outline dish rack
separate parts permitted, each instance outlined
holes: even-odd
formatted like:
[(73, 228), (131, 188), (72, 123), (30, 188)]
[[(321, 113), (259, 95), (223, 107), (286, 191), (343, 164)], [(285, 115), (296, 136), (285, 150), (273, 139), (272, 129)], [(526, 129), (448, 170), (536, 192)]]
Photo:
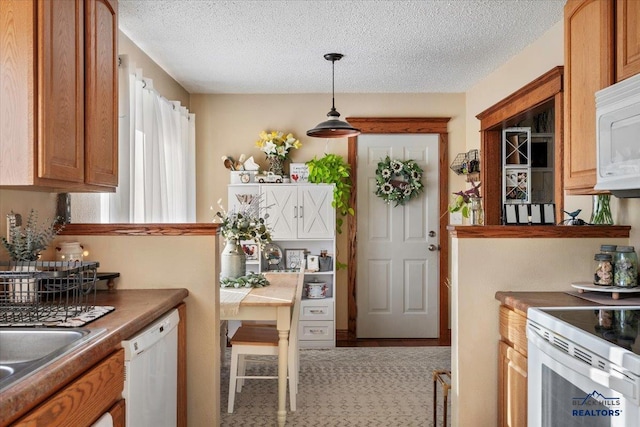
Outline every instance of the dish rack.
[(67, 261), (12, 261), (10, 262), (0, 262), (0, 325), (23, 326), (55, 324), (91, 310), (95, 306), (97, 270), (99, 263), (95, 262)]

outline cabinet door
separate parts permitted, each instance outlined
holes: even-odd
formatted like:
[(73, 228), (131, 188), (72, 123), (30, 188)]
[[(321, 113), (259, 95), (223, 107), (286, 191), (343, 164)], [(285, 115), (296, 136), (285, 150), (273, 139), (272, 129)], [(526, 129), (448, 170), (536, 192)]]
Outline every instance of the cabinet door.
[(596, 149), (595, 92), (612, 84), (614, 79), (614, 56), (613, 47), (614, 3), (609, 1), (587, 0), (569, 0), (565, 6), (565, 148), (564, 185), (569, 194), (593, 194), (596, 181)]
[(37, 84), (39, 101), (37, 105), (39, 118), (37, 143), (38, 149), (38, 177), (80, 183), (84, 182), (84, 29), (83, 0), (56, 2), (52, 0), (38, 1), (37, 26), (38, 40), (37, 55), (38, 79)]
[(636, 0), (618, 0), (616, 4), (616, 82), (623, 80), (636, 74), (640, 73), (640, 2)]
[(499, 345), (498, 380), (499, 384), (498, 393), (498, 425), (501, 427), (527, 427), (527, 358), (505, 343), (500, 340)]
[(50, 427), (59, 426), (84, 426), (89, 425), (109, 410), (115, 402), (120, 401), (124, 384), (124, 349), (119, 349), (48, 399), (15, 423), (14, 426), (46, 426)]
[(298, 208), (298, 238), (303, 239), (310, 239), (333, 238), (335, 233), (335, 209), (332, 205), (333, 195), (333, 186), (305, 186), (307, 185), (298, 188), (299, 207)]
[(272, 238), (279, 240), (293, 239), (297, 238), (297, 225), (299, 212), (298, 205), (298, 194), (296, 186), (277, 185), (261, 185), (262, 201), (267, 208), (266, 213), (269, 215), (266, 221), (272, 230)]
[(118, 130), (117, 43), (118, 32), (117, 21), (117, 0), (87, 0), (85, 15), (85, 83), (85, 96), (86, 108), (84, 141), (85, 145), (85, 182), (88, 184), (115, 187), (118, 183)]

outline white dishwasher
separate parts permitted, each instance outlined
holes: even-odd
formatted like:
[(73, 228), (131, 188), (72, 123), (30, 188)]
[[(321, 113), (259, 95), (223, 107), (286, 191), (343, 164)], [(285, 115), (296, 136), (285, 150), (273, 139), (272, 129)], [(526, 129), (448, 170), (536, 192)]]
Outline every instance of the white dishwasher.
[(174, 309), (132, 338), (121, 342), (125, 352), (125, 386), (123, 394), (126, 405), (126, 425), (130, 427), (174, 427), (177, 423), (177, 326), (180, 320), (178, 310)]

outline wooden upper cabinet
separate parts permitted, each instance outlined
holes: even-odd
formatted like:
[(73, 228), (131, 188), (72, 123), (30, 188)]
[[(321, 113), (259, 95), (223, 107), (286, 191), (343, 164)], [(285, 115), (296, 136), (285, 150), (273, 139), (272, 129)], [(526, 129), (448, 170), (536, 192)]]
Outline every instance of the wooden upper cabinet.
[(618, 0), (616, 4), (616, 82), (623, 80), (640, 72), (640, 2), (636, 0)]
[(80, 183), (84, 182), (84, 89), (83, 22), (84, 4), (82, 0), (60, 2), (48, 1), (37, 2), (37, 91), (39, 99), (37, 105), (39, 121), (37, 134), (38, 162), (38, 177)]
[(592, 194), (596, 179), (596, 134), (595, 111), (595, 92), (614, 83), (614, 2), (595, 0), (568, 0), (564, 9), (565, 31), (565, 125), (564, 188), (570, 194)]
[(85, 180), (88, 184), (112, 186), (118, 186), (118, 138), (117, 125), (118, 121), (117, 46), (118, 29), (117, 20), (117, 0), (86, 0), (85, 43), (86, 48), (85, 107)]
[(10, 188), (31, 188), (49, 191), (113, 191), (117, 184), (117, 0), (1, 0), (0, 5), (0, 112), (0, 186)]
[(595, 92), (640, 72), (640, 0), (567, 0), (564, 11), (565, 35), (565, 147), (564, 166), (565, 176), (564, 187), (568, 194), (593, 194), (597, 193), (593, 188), (596, 183), (596, 121)]

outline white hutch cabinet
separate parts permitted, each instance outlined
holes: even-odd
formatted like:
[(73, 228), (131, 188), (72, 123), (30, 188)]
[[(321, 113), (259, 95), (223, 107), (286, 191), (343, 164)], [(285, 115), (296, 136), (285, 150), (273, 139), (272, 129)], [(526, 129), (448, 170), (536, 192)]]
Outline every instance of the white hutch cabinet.
[(326, 296), (322, 298), (309, 298), (303, 291), (299, 328), (300, 348), (314, 347), (323, 348), (335, 347), (335, 294), (336, 278), (335, 209), (332, 205), (334, 186), (329, 184), (231, 184), (228, 188), (228, 205), (230, 211), (238, 207), (242, 200), (252, 197), (261, 197), (261, 210), (268, 214), (267, 223), (272, 230), (272, 241), (282, 251), (283, 258), (278, 264), (270, 266), (260, 254), (247, 259), (247, 270), (257, 272), (285, 270), (287, 253), (304, 251), (305, 256), (318, 256), (325, 251), (332, 261), (330, 267), (317, 271), (305, 271), (305, 283), (316, 282), (326, 283)]

